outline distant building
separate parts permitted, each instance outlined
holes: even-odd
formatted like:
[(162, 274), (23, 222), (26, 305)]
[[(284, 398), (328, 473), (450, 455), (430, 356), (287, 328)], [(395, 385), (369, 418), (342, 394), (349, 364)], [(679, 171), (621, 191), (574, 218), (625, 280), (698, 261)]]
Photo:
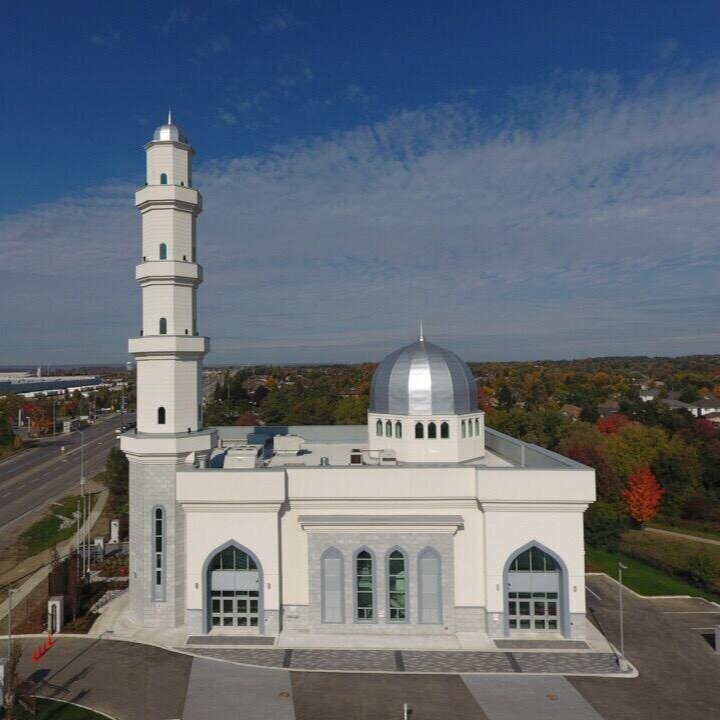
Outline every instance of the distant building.
[(103, 381), (101, 377), (96, 375), (90, 376), (62, 376), (40, 377), (35, 374), (25, 373), (1, 373), (0, 378), (0, 396), (15, 394), (30, 398), (40, 394), (60, 394), (66, 391), (71, 392), (77, 391), (84, 392), (97, 389), (103, 386)]
[(569, 418), (573, 420), (579, 420), (582, 413), (582, 408), (578, 406), (571, 404), (566, 404), (561, 407), (561, 412), (564, 416)]
[(619, 402), (615, 400), (607, 400), (597, 406), (597, 411), (601, 417), (605, 417), (619, 413), (620, 407)]

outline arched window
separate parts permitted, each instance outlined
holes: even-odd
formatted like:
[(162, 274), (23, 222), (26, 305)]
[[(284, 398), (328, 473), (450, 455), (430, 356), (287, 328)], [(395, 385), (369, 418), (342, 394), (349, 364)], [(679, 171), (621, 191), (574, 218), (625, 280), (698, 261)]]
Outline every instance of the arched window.
[(164, 407), (159, 407), (157, 413), (158, 420), (158, 424), (163, 424), (163, 426), (166, 422), (166, 412)]
[(558, 565), (554, 558), (537, 547), (533, 546), (518, 555), (511, 563), (509, 570), (516, 572), (523, 572), (523, 571), (536, 573), (541, 572), (558, 572)]
[(475, 426), (475, 436), (479, 436), (480, 431), (479, 426), (479, 418), (475, 418), (474, 422)]
[(403, 552), (397, 549), (392, 551), (388, 557), (387, 579), (388, 603), (388, 618), (390, 622), (406, 622), (408, 618), (407, 613), (407, 577), (406, 558)]
[(461, 426), (461, 430), (462, 438), (465, 438), (467, 434), (466, 420), (462, 420)]
[(160, 184), (166, 185), (168, 182), (168, 178), (166, 173), (162, 173), (160, 176)]
[(151, 521), (152, 523), (152, 546), (151, 555), (154, 559), (153, 567), (152, 598), (153, 601), (160, 601), (164, 600), (164, 572), (165, 560), (164, 561), (165, 544), (164, 509), (160, 506), (153, 508)]
[(357, 621), (366, 622), (372, 622), (374, 619), (374, 580), (373, 559), (370, 553), (366, 550), (362, 550), (355, 556), (355, 616)]
[(240, 548), (231, 545), (218, 552), (213, 558), (209, 567), (210, 570), (240, 571), (252, 571), (257, 570), (257, 565), (254, 559)]
[(467, 423), (468, 431), (468, 437), (473, 437), (473, 426), (472, 419), (468, 419)]
[(161, 243), (159, 247), (159, 259), (162, 260), (166, 260), (167, 258), (167, 246), (165, 243)]
[(159, 333), (162, 335), (167, 334), (167, 319), (165, 318), (160, 318), (159, 323)]
[(433, 421), (428, 424), (428, 438), (431, 439), (436, 439), (437, 437), (437, 430), (436, 425)]
[(438, 624), (442, 622), (441, 567), (440, 556), (432, 548), (425, 548), (418, 557), (418, 584), (419, 600), (418, 604), (419, 622), (426, 624)]
[(388, 437), (392, 437), (392, 422), (388, 420), (385, 424), (385, 436)]
[(321, 558), (322, 617), (322, 623), (344, 623), (344, 598), (343, 557), (341, 553), (333, 547), (324, 552)]
[(382, 420), (378, 419), (376, 423), (376, 434), (378, 437), (382, 437), (383, 433), (383, 425)]
[(440, 435), (442, 439), (447, 439), (450, 437), (449, 430), (449, 424), (446, 422), (442, 422), (440, 426)]
[(422, 423), (421, 422), (417, 422), (415, 426), (415, 437), (416, 439), (420, 439), (424, 438), (424, 427)]
[(397, 439), (401, 439), (402, 437), (402, 424), (400, 421), (396, 421), (395, 426), (395, 438)]

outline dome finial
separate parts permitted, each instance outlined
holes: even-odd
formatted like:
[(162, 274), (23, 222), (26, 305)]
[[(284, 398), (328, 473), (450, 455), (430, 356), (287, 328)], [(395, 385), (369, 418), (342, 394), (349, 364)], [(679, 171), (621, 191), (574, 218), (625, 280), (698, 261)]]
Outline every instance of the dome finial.
[(424, 342), (425, 338), (424, 337), (423, 328), (423, 324), (422, 320), (420, 320), (419, 329), (419, 334), (418, 341)]
[(168, 120), (167, 124), (170, 125), (172, 124), (172, 117), (171, 108), (169, 105), (168, 112)]

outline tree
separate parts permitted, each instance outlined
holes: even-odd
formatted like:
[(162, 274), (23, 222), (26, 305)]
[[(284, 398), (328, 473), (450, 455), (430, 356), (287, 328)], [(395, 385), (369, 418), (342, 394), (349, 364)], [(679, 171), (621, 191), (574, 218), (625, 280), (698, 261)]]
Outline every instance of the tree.
[(613, 552), (618, 550), (621, 535), (628, 525), (627, 516), (620, 512), (617, 507), (603, 500), (596, 500), (584, 514), (584, 532), (586, 544), (598, 548)]
[(598, 418), (596, 424), (601, 433), (605, 435), (613, 435), (620, 431), (619, 430), (630, 422), (629, 418), (623, 414), (616, 414), (605, 417)]
[(129, 495), (129, 464), (126, 456), (118, 447), (113, 447), (110, 451), (106, 462), (104, 476), (104, 483), (110, 492), (111, 505), (114, 510), (123, 512), (127, 511), (127, 507)]
[(660, 486), (652, 472), (647, 467), (639, 470), (629, 477), (627, 487), (621, 492), (621, 496), (625, 503), (628, 513), (635, 523), (640, 526), (655, 516), (659, 508), (664, 489)]
[(254, 412), (248, 410), (240, 414), (235, 424), (238, 426), (256, 426), (260, 423)]
[(509, 387), (504, 383), (500, 388), (497, 394), (498, 408), (505, 410), (509, 410), (515, 406), (513, 394)]
[(679, 396), (680, 401), (687, 403), (692, 403), (698, 400), (699, 394), (697, 388), (691, 385), (687, 385), (681, 389)]
[(650, 465), (651, 470), (665, 491), (662, 499), (661, 511), (664, 516), (679, 517), (683, 512), (690, 498), (694, 496), (701, 487), (701, 466), (696, 448), (686, 443), (679, 436), (674, 436)]
[(335, 422), (342, 425), (353, 425), (364, 424), (367, 420), (367, 402), (364, 398), (354, 397), (347, 397), (339, 400), (335, 408)]

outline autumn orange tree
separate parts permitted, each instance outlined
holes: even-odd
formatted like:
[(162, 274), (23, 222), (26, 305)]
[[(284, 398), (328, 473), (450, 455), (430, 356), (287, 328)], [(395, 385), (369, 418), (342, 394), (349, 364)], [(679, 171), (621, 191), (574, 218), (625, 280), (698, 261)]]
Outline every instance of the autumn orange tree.
[(657, 514), (662, 496), (665, 491), (659, 484), (655, 476), (646, 466), (632, 474), (628, 479), (627, 487), (621, 491), (621, 495), (630, 516), (639, 526)]

